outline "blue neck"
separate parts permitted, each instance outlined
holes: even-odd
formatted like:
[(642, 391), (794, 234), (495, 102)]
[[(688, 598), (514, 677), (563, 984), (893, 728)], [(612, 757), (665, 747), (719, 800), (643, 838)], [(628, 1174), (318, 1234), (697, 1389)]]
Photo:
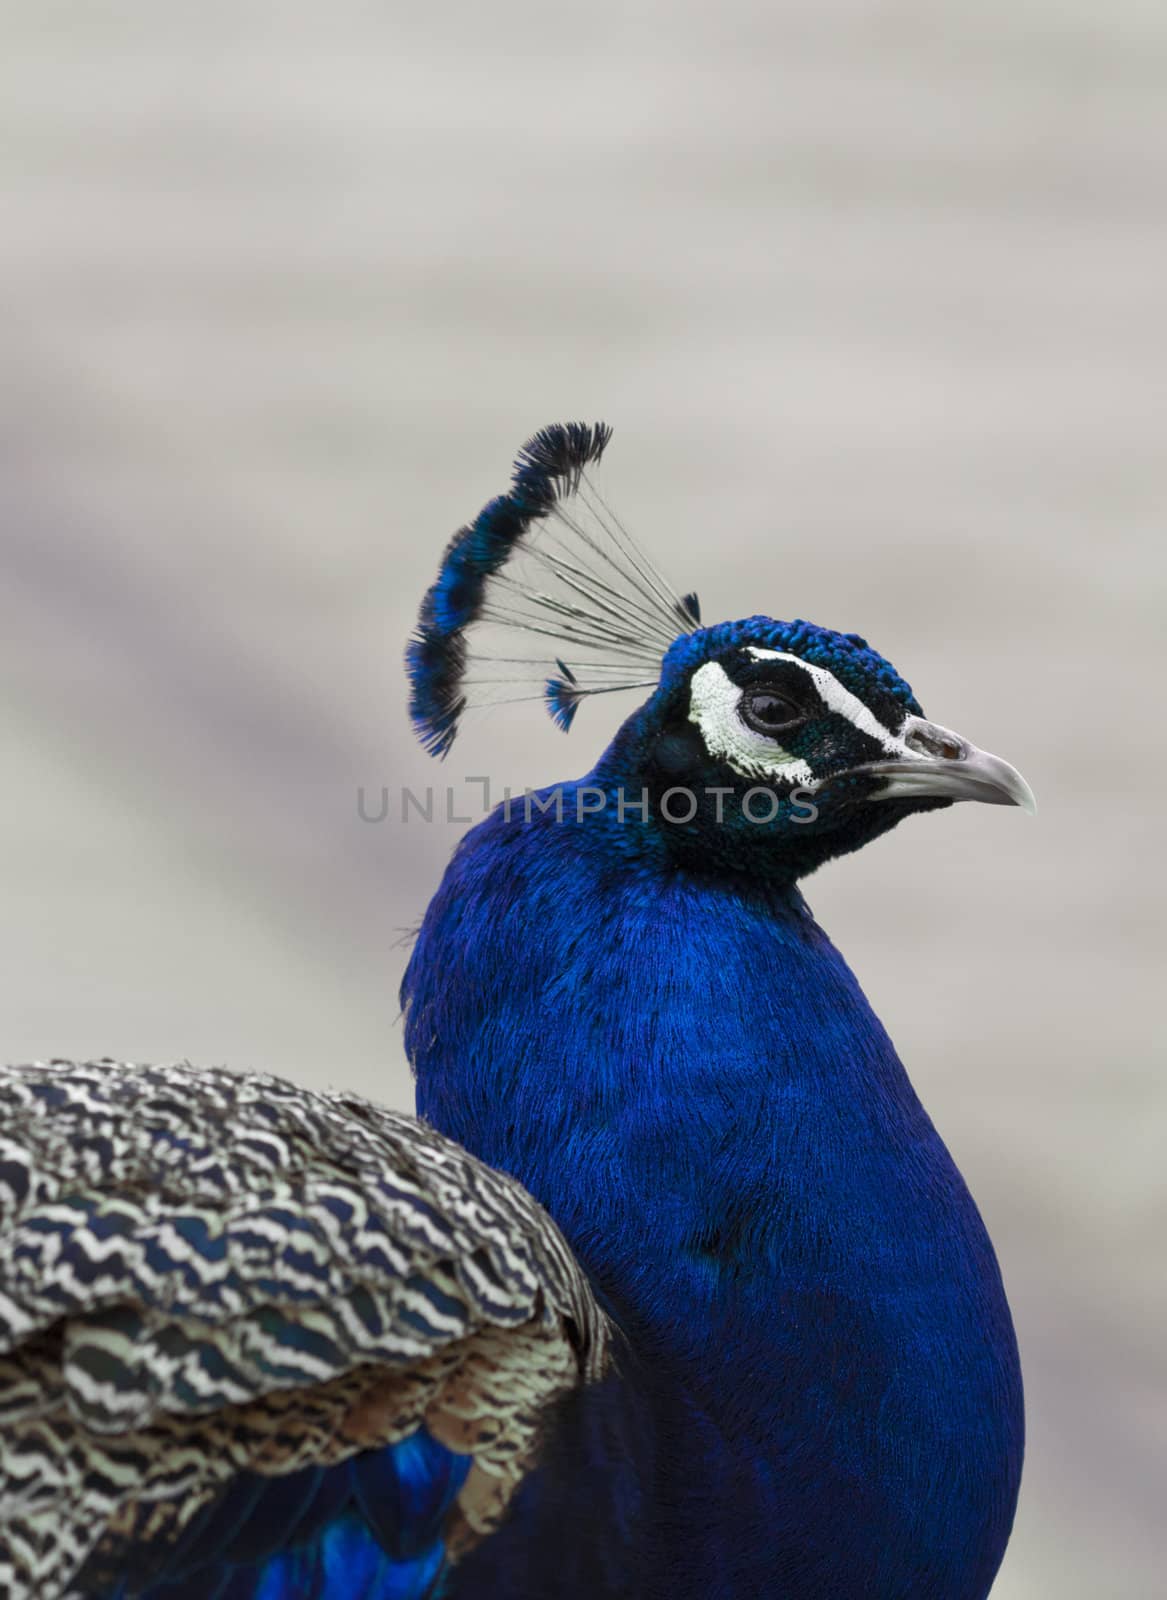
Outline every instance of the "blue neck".
[[(718, 1549), (708, 1519), (741, 1517), (743, 1462), (759, 1492), (758, 1573), (742, 1575), (740, 1591), (796, 1548), (803, 1584), (787, 1594), (851, 1593), (861, 1569), (875, 1593), (977, 1600), (986, 1593), (1008, 1537), (1020, 1465), (1020, 1393), (1011, 1325), (991, 1247), (966, 1189), (853, 976), (792, 888), (726, 886), (626, 852), (616, 864), (603, 821), (505, 820), (498, 811), (464, 840), (430, 909), (406, 978), (407, 1046), (418, 1072), (418, 1111), (490, 1163), (513, 1173), (550, 1209), (662, 1387), (662, 1428), (684, 1411), (687, 1438), (701, 1437), (706, 1500), (699, 1551)], [(720, 1508), (709, 1480), (735, 1486)], [(707, 1593), (739, 1593), (720, 1573)], [(702, 1553), (686, 1554), (691, 1578)]]

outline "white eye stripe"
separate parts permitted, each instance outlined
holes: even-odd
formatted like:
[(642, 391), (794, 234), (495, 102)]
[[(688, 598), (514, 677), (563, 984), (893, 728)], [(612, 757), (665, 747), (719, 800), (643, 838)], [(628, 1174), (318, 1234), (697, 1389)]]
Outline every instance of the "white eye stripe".
[(845, 717), (859, 731), (880, 743), (886, 754), (909, 757), (916, 754), (878, 720), (867, 706), (841, 684), (829, 670), (791, 654), (750, 646), (747, 651), (755, 660), (779, 660), (793, 662), (812, 679), (822, 699), (829, 709)]
[(744, 776), (772, 780), (777, 779), (801, 786), (809, 785), (813, 780), (812, 770), (806, 761), (785, 751), (772, 740), (746, 727), (738, 713), (742, 692), (717, 662), (706, 662), (693, 673), (690, 683), (691, 696), (689, 718), (699, 729), (708, 752)]

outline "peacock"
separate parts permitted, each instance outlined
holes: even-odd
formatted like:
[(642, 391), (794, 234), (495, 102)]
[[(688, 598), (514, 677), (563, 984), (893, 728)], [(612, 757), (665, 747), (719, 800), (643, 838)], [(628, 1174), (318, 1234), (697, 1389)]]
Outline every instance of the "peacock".
[(1022, 1474), (1023, 1402), (1017, 1346), (997, 1260), (973, 1200), (852, 972), (810, 914), (801, 880), (914, 815), (967, 800), (1034, 808), (1017, 770), (925, 717), (908, 683), (859, 635), (760, 615), (704, 626), (696, 593), (678, 593), (612, 510), (596, 471), (611, 430), (573, 423), (541, 430), (520, 451), (510, 486), (450, 541), (406, 652), (412, 719), (425, 748), (443, 757), (476, 707), (540, 699), (565, 731), (589, 696), (647, 690), (586, 776), (504, 798), (460, 841), (416, 937), (401, 989), (406, 1048), (416, 1075), (416, 1119), (356, 1097), (224, 1069), (55, 1061), (0, 1073), (0, 1597), (31, 1600), (983, 1600), (1006, 1550)]

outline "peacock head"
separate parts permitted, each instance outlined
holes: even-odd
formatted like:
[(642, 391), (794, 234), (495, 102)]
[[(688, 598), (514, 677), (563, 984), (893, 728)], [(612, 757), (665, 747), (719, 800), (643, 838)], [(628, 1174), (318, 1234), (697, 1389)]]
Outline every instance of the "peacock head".
[(492, 501), (450, 543), (407, 650), (413, 723), (432, 753), (446, 755), (465, 711), (477, 704), (540, 697), (565, 732), (587, 696), (639, 688), (654, 691), (623, 725), (589, 777), (571, 793), (575, 813), (699, 872), (743, 872), (767, 878), (795, 878), (885, 832), (907, 815), (969, 799), (1034, 809), (1033, 793), (1015, 768), (925, 717), (905, 679), (859, 635), (758, 616), (703, 628), (696, 595), (676, 593), (603, 500), (591, 474), (611, 435), (604, 425), (571, 424), (542, 430), (520, 451), (510, 492)]

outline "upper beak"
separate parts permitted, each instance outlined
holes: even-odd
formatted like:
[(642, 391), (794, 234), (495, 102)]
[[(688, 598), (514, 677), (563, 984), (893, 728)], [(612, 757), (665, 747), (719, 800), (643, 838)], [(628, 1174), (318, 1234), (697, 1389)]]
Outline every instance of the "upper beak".
[(884, 786), (869, 798), (876, 800), (931, 797), (1018, 806), (1033, 815), (1037, 804), (1028, 783), (1012, 765), (1000, 758), (982, 750), (948, 729), (914, 716), (907, 717), (899, 736), (912, 754), (863, 765), (861, 772), (884, 779)]

